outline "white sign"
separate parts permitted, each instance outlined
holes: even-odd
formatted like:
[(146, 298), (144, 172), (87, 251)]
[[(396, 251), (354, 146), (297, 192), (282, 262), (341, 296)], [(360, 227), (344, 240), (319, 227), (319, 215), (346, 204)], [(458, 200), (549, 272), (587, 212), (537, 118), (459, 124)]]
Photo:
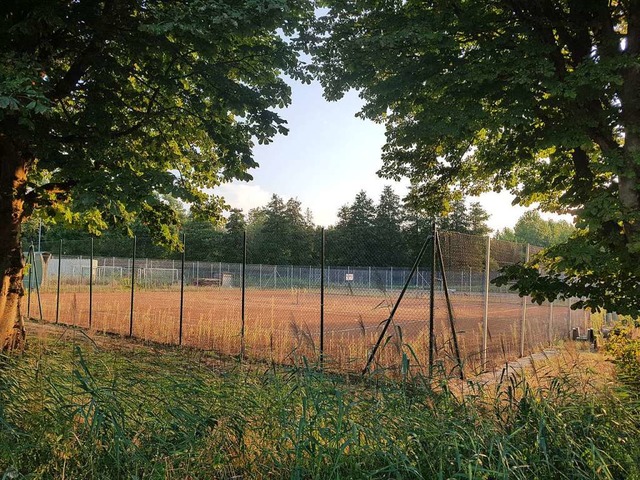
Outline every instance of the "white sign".
[(354, 274), (350, 273), (346, 274), (345, 275), (345, 281), (353, 281), (354, 279)]

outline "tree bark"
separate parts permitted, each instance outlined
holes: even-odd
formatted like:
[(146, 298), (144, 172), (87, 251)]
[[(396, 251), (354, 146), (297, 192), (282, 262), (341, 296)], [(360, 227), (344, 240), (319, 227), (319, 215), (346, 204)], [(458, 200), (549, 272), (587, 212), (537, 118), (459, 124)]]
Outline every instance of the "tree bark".
[[(625, 141), (623, 149), (623, 155), (624, 165), (618, 180), (620, 200), (624, 216), (624, 228), (630, 250), (635, 253), (640, 253), (640, 126), (640, 68), (633, 62), (622, 75), (624, 83), (621, 94), (622, 110), (622, 121), (625, 133)], [(640, 0), (630, 0), (628, 7), (626, 47), (625, 54), (635, 63), (640, 53)]]
[(26, 192), (27, 164), (25, 156), (6, 134), (0, 133), (0, 351), (5, 352), (19, 348), (24, 344), (25, 334), (20, 304), (24, 293), (23, 283), (24, 267), (21, 243), (21, 225), (23, 218), (24, 199)]

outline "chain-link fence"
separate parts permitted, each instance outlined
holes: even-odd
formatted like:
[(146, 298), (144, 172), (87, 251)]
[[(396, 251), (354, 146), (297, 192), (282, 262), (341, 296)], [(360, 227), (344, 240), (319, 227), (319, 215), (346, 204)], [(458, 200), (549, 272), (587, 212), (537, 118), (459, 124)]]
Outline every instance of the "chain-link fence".
[[(304, 358), (313, 362), (321, 360), (331, 370), (361, 371), (371, 356), (371, 369), (425, 368), (439, 362), (448, 372), (455, 372), (460, 359), (467, 372), (486, 370), (569, 337), (573, 327), (589, 327), (589, 312), (569, 310), (570, 300), (539, 305), (491, 283), (503, 266), (525, 261), (540, 250), (536, 247), (451, 232), (439, 232), (435, 250), (427, 232), (422, 257), (413, 265), (388, 265), (393, 259), (392, 251), (387, 259), (373, 253), (381, 250), (347, 239), (319, 233), (308, 240), (304, 251), (265, 244), (258, 235), (249, 232), (239, 238), (232, 262), (189, 261), (189, 237), (185, 241), (185, 251), (169, 259), (152, 258), (149, 251), (133, 238), (128, 250), (108, 257), (110, 246), (105, 238), (41, 243), (41, 252), (29, 252), (24, 312), (31, 317), (168, 344), (180, 344), (279, 363), (289, 363)], [(357, 265), (341, 265), (335, 252), (358, 251)]]

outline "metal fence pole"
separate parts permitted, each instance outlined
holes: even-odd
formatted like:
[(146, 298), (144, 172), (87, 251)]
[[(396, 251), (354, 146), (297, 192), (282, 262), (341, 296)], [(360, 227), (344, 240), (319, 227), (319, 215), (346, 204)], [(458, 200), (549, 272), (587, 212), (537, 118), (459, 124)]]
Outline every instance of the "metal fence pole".
[[(520, 325), (520, 347), (519, 356), (524, 358), (525, 348), (525, 342), (526, 318), (527, 312), (528, 296), (524, 296), (522, 303), (522, 313)], [(530, 256), (530, 245), (527, 243), (526, 247), (525, 262), (529, 262)]]
[(183, 250), (181, 258), (181, 276), (180, 299), (179, 326), (179, 332), (178, 345), (182, 345), (183, 325), (184, 299), (184, 274), (185, 268), (186, 246), (186, 235), (187, 234), (183, 233)]
[(434, 363), (435, 341), (434, 328), (435, 306), (435, 300), (436, 256), (436, 235), (437, 229), (435, 220), (432, 225), (431, 263), (430, 290), (430, 300), (429, 323), (429, 355), (428, 359), (429, 371), (429, 377), (432, 377)]
[(135, 290), (136, 276), (135, 266), (136, 256), (137, 242), (137, 238), (138, 237), (134, 236), (133, 241), (132, 255), (131, 262), (131, 273), (130, 271), (131, 279), (131, 284), (130, 307), (129, 335), (131, 338), (133, 335), (134, 305)]
[(93, 328), (92, 327), (93, 301), (93, 269), (94, 247), (94, 239), (92, 235), (90, 245), (90, 260), (89, 291), (89, 329)]
[(322, 369), (324, 365), (324, 304), (325, 300), (324, 296), (325, 292), (325, 255), (326, 251), (325, 240), (325, 229), (322, 227), (321, 234), (321, 268), (320, 291), (320, 361), (320, 368)]
[(243, 233), (243, 241), (242, 270), (241, 299), (241, 341), (240, 358), (243, 359), (245, 355), (245, 313), (246, 291), (246, 275), (247, 253), (247, 242), (246, 229)]
[(60, 296), (61, 269), (61, 265), (63, 246), (63, 241), (64, 240), (60, 239), (58, 259), (57, 285), (56, 292), (56, 311), (55, 324), (59, 323)]
[(553, 314), (554, 306), (553, 301), (549, 303), (549, 321), (548, 330), (549, 344), (553, 344), (553, 320), (554, 312)]
[[(487, 367), (488, 331), (489, 294), (490, 272), (491, 237), (487, 236), (485, 263), (484, 294), (484, 306), (482, 326), (481, 370), (485, 371)], [(470, 270), (470, 292), (471, 290), (471, 268)]]

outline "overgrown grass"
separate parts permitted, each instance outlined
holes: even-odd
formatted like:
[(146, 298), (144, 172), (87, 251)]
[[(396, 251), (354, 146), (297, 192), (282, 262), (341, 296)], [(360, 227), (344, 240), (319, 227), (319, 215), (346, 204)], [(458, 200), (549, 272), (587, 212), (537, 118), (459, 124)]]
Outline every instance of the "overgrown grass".
[(238, 365), (213, 361), (200, 352), (169, 349), (100, 347), (78, 337), (74, 339), (34, 338), (26, 354), (4, 360), (0, 376), (0, 478), (204, 478), (292, 478), (296, 479), (409, 478), (525, 479), (540, 478), (640, 478), (640, 445), (638, 405), (587, 381), (573, 369), (560, 372), (553, 380), (536, 382), (536, 387), (514, 375), (492, 386), (464, 385), (466, 395), (455, 394), (443, 383), (435, 390), (421, 377), (395, 383), (372, 379), (365, 383), (351, 383), (343, 377), (324, 376), (305, 365), (281, 371), (262, 365)]

